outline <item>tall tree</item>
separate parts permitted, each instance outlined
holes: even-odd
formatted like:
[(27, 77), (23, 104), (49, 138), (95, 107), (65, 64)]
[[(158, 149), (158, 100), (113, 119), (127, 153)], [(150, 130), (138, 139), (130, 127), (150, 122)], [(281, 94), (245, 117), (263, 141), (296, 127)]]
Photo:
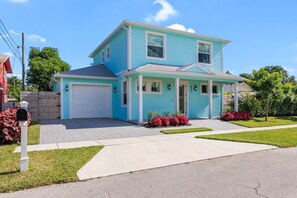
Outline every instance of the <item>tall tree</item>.
[(20, 98), (20, 93), (22, 81), (16, 76), (12, 76), (7, 78), (8, 86), (8, 98), (16, 98), (18, 101)]
[(267, 121), (270, 108), (271, 108), (272, 103), (283, 99), (285, 95), (284, 94), (284, 87), (282, 75), (278, 72), (274, 72), (270, 73), (270, 72), (263, 68), (259, 69), (261, 70), (254, 70), (252, 74), (252, 79), (248, 80), (248, 84), (256, 91), (256, 95), (263, 101), (266, 117), (265, 116), (265, 121)]
[(270, 73), (276, 72), (280, 73), (280, 74), (282, 77), (282, 82), (285, 83), (291, 83), (295, 85), (296, 85), (296, 81), (294, 76), (290, 76), (288, 72), (284, 67), (277, 65), (275, 66), (265, 66), (264, 69)]
[(30, 86), (36, 87), (40, 91), (50, 91), (51, 89), (49, 85), (51, 78), (55, 73), (70, 70), (70, 65), (61, 59), (59, 55), (58, 49), (49, 47), (46, 47), (41, 50), (40, 49), (35, 47), (31, 47), (30, 49), (29, 56), (29, 70), (27, 70), (27, 84)]

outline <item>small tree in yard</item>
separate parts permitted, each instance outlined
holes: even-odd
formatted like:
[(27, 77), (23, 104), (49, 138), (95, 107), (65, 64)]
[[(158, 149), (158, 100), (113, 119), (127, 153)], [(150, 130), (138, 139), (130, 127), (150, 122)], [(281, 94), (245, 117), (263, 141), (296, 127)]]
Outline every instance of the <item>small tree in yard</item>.
[(248, 79), (248, 83), (257, 93), (256, 92), (257, 97), (263, 101), (265, 113), (265, 121), (267, 121), (269, 112), (272, 104), (274, 102), (281, 101), (285, 97), (284, 90), (283, 79), (280, 73), (278, 72), (273, 72), (271, 73), (263, 68), (262, 67), (259, 71), (255, 70), (253, 72), (253, 78), (249, 80)]
[(49, 84), (53, 75), (58, 72), (66, 71), (70, 70), (70, 65), (61, 59), (59, 55), (58, 49), (53, 48), (49, 47), (46, 47), (41, 50), (39, 48), (31, 47), (29, 55), (29, 70), (27, 70), (27, 82), (28, 86), (32, 87), (36, 87), (39, 91), (50, 91), (51, 89), (49, 86)]

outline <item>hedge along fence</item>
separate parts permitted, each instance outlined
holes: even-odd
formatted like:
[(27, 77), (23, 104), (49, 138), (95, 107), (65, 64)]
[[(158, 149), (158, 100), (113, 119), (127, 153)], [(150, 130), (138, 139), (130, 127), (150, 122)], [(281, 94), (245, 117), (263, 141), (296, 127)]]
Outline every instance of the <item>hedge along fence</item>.
[[(287, 95), (284, 99), (273, 103), (271, 107), (269, 112), (269, 116), (290, 116), (297, 115), (297, 95), (291, 94), (293, 95)], [(259, 99), (258, 99), (256, 95), (248, 94), (246, 94), (239, 97), (239, 111), (242, 112), (249, 112), (251, 113), (253, 117), (263, 117), (265, 116), (265, 112), (264, 107), (265, 106), (264, 102)], [(230, 107), (230, 111), (234, 111), (234, 99), (229, 102)]]
[(22, 101), (26, 101), (30, 104), (28, 104), (28, 109), (30, 109), (32, 113), (32, 120), (34, 121), (38, 121), (42, 119), (60, 119), (60, 94), (55, 92), (21, 92), (20, 96), (20, 100)]

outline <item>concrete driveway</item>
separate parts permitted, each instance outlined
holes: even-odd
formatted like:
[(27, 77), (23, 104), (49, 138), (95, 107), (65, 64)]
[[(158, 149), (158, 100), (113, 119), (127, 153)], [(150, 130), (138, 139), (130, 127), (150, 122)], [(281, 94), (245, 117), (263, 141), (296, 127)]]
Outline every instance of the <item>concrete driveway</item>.
[[(136, 137), (147, 136), (160, 135), (160, 128), (147, 128), (132, 124), (121, 120), (104, 118), (100, 119), (83, 119), (61, 120), (41, 120), (40, 143), (42, 144), (72, 142), (94, 140), (101, 140), (121, 138)], [(196, 120), (190, 120), (191, 126), (184, 126), (187, 127), (206, 127), (211, 128), (216, 131), (219, 130), (237, 129), (241, 129), (245, 127), (239, 126), (226, 122), (215, 119), (211, 120), (205, 119), (198, 119)], [(175, 126), (170, 128), (176, 128)]]

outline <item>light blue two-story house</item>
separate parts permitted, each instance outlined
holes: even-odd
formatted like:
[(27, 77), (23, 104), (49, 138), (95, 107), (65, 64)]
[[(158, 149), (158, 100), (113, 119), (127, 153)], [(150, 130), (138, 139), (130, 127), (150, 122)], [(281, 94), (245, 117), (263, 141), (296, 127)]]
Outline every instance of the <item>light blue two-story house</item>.
[[(61, 94), (61, 119), (84, 118), (95, 118), (106, 117), (142, 122), (147, 118), (147, 113), (151, 111), (161, 113), (165, 111), (175, 112), (179, 111), (191, 118), (211, 118), (218, 117), (222, 114), (224, 84), (233, 84), (237, 87), (238, 82), (246, 80), (240, 77), (224, 73), (224, 47), (231, 41), (223, 39), (156, 26), (132, 21), (125, 20), (88, 56), (94, 60), (92, 66), (56, 74), (55, 78), (58, 83), (56, 87)], [(238, 99), (235, 106), (238, 110)]]

